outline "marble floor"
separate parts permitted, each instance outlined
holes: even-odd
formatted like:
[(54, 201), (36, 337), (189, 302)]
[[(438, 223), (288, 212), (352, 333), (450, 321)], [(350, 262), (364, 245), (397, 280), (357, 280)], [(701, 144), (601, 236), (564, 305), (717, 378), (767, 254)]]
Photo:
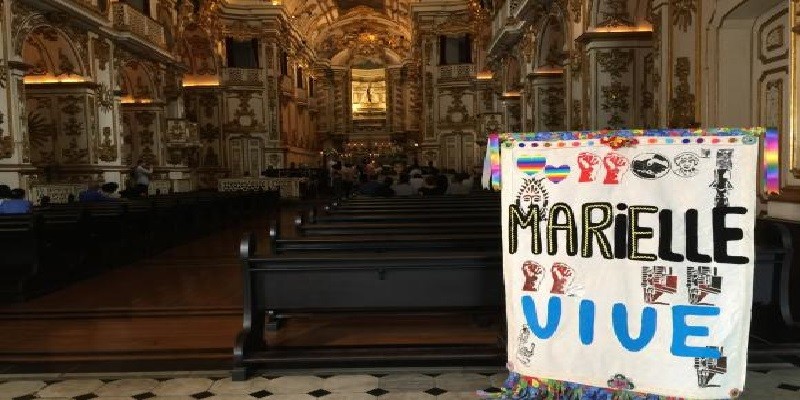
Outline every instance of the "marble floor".
[[(0, 375), (0, 399), (17, 400), (50, 399), (98, 400), (149, 399), (191, 400), (196, 399), (240, 400), (251, 399), (288, 400), (355, 400), (378, 399), (382, 400), (477, 399), (476, 390), (496, 391), (506, 377), (505, 371), (473, 369), (432, 370), (391, 370), (378, 372), (350, 370), (347, 374), (326, 374), (310, 371), (300, 375), (256, 376), (245, 382), (232, 382), (225, 371), (168, 372), (106, 375), (100, 374), (52, 374), (20, 376)], [(748, 372), (745, 394), (740, 398), (749, 400), (800, 399), (800, 369), (787, 369), (764, 373)]]

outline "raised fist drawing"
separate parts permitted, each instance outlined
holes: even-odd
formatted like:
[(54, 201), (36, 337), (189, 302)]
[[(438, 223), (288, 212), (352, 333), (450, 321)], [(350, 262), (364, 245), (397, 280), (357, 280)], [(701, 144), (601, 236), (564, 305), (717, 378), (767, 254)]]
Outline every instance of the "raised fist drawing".
[(578, 165), (580, 169), (580, 173), (579, 182), (590, 182), (595, 180), (597, 173), (598, 169), (597, 165), (600, 164), (600, 157), (594, 153), (582, 152), (577, 156)]
[(525, 277), (525, 281), (522, 291), (538, 291), (540, 287), (543, 280), (545, 270), (541, 265), (535, 262), (528, 260), (523, 263), (522, 270)]
[(558, 294), (571, 294), (568, 292), (573, 286), (575, 276), (575, 272), (573, 268), (563, 263), (554, 263), (551, 270), (554, 281), (551, 291), (551, 293)]
[(619, 179), (628, 169), (629, 163), (628, 159), (616, 153), (607, 153), (603, 159), (606, 172), (603, 184), (619, 184)]

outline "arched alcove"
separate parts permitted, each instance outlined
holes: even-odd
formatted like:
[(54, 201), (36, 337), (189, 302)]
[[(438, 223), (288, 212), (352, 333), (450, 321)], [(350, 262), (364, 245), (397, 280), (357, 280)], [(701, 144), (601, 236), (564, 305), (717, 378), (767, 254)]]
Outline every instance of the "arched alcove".
[(29, 30), (21, 42), (20, 54), (22, 61), (30, 67), (24, 79), (25, 86), (24, 99), (28, 135), (29, 159), (36, 166), (55, 166), (67, 164), (90, 164), (89, 136), (96, 127), (96, 110), (94, 94), (85, 83), (92, 80), (88, 75), (84, 61), (74, 43), (64, 31), (52, 25), (38, 24)]

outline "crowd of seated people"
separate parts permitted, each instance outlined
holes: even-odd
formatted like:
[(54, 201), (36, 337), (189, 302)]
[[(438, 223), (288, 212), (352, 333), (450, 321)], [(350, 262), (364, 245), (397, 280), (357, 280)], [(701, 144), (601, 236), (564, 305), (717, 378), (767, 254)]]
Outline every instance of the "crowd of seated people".
[(357, 165), (347, 163), (335, 162), (330, 165), (330, 184), (334, 193), (340, 196), (348, 194), (377, 197), (410, 196), (460, 195), (469, 193), (474, 189), (473, 179), (469, 174), (452, 171), (440, 171), (431, 163), (426, 167), (421, 167), (416, 164), (401, 168), (395, 168), (368, 163)]
[(94, 202), (115, 201), (120, 199), (120, 195), (117, 194), (118, 184), (114, 182), (105, 183), (101, 185), (98, 183), (93, 182), (88, 185), (87, 189), (79, 193), (78, 201), (87, 203)]
[[(73, 203), (77, 201), (83, 203), (105, 202), (110, 201), (119, 201), (124, 193), (117, 192), (119, 185), (115, 182), (109, 182), (102, 184), (94, 182), (88, 184), (86, 189), (80, 192), (77, 197), (71, 194), (67, 198), (67, 203)], [(26, 198), (26, 194), (25, 190), (17, 188), (12, 190), (8, 185), (0, 185), (0, 214), (24, 214), (31, 213), (34, 207), (32, 202)], [(45, 208), (51, 206), (51, 198), (48, 196), (44, 196), (40, 199), (38, 199), (40, 208)], [(141, 193), (131, 190), (129, 194), (133, 197), (140, 197)]]
[(29, 200), (25, 199), (25, 190), (17, 188), (12, 190), (8, 185), (0, 185), (0, 214), (26, 214), (31, 212), (32, 208), (32, 204)]

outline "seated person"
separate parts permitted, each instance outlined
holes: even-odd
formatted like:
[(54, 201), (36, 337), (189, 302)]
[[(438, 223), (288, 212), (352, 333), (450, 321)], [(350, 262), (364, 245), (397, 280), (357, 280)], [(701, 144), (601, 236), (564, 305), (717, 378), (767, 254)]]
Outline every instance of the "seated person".
[(4, 199), (8, 199), (11, 198), (11, 189), (9, 186), (5, 185), (0, 185), (0, 200)]
[(102, 200), (116, 200), (120, 198), (120, 195), (116, 192), (119, 187), (118, 183), (113, 182), (109, 182), (101, 185), (101, 192)]
[(438, 194), (443, 194), (447, 193), (447, 191), (449, 184), (449, 180), (447, 176), (443, 174), (440, 174), (435, 176), (436, 183), (436, 187), (438, 191)]
[(0, 203), (0, 214), (26, 214), (31, 212), (32, 204), (29, 200), (25, 199), (25, 191), (21, 189), (15, 189), (11, 191), (10, 198), (4, 199)]
[(377, 187), (374, 193), (374, 196), (379, 197), (391, 197), (395, 195), (395, 191), (392, 188), (393, 178), (387, 176), (383, 179), (383, 183)]
[(87, 185), (87, 189), (80, 192), (78, 198), (79, 202), (97, 202), (103, 200), (103, 196), (100, 191), (100, 187), (99, 183), (93, 182)]
[(423, 196), (439, 195), (443, 193), (439, 189), (437, 186), (436, 177), (431, 175), (430, 175), (425, 178), (425, 182), (423, 186), (418, 191), (419, 194)]
[(415, 192), (410, 182), (410, 178), (408, 174), (402, 173), (399, 177), (399, 182), (393, 188), (396, 196), (411, 196), (415, 194)]
[(465, 195), (470, 193), (471, 189), (470, 181), (464, 178), (465, 174), (458, 173), (454, 175), (452, 180), (447, 190), (447, 194), (458, 195)]
[(423, 186), (425, 182), (421, 173), (411, 173), (410, 175), (411, 177), (409, 181), (410, 184), (414, 193), (417, 193), (422, 186), (423, 188)]
[(374, 196), (376, 192), (382, 183), (375, 179), (370, 179), (365, 175), (361, 175), (360, 180), (361, 184), (358, 188), (357, 193), (368, 196)]

